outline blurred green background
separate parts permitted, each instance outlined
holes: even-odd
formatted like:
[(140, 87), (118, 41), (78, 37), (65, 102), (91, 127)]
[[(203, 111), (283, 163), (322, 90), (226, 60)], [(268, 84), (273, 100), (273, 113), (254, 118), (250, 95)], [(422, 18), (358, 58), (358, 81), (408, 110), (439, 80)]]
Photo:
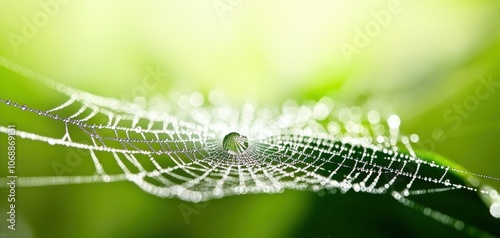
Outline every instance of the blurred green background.
[[(225, 101), (237, 107), (250, 99), (263, 107), (276, 107), (289, 98), (300, 102), (329, 95), (335, 100), (355, 105), (369, 105), (384, 112), (394, 112), (401, 116), (403, 133), (420, 135), (420, 148), (438, 153), (476, 173), (500, 177), (500, 157), (498, 152), (500, 129), (500, 66), (500, 3), (496, 1), (308, 1), (247, 1), (241, 0), (179, 1), (64, 1), (60, 0), (18, 1), (0, 1), (0, 55), (64, 84), (95, 94), (143, 103), (156, 95), (171, 96), (172, 92), (183, 94), (199, 92), (208, 100), (214, 89), (224, 95)], [(249, 195), (223, 198), (196, 205), (173, 199), (161, 199), (143, 192), (132, 183), (117, 183), (29, 188), (18, 188), (18, 231), (8, 237), (123, 237), (273, 237), (398, 236), (419, 237), (431, 234), (458, 235), (455, 231), (399, 204), (387, 196), (356, 194), (319, 196), (313, 193), (290, 191), (274, 195)], [(0, 98), (13, 100), (41, 109), (49, 109), (61, 103), (65, 98), (44, 87), (0, 67)], [(18, 174), (26, 176), (54, 176), (53, 161), (64, 163), (68, 152), (63, 147), (55, 148), (37, 142), (18, 140)], [(26, 114), (0, 105), (0, 125), (14, 123), (19, 130), (37, 130), (62, 136), (63, 128), (54, 128), (50, 121), (34, 124)], [(71, 166), (65, 175), (89, 174), (90, 159), (87, 155), (81, 164)], [(145, 83), (144, 78), (153, 72), (160, 72), (161, 79)], [(5, 154), (6, 136), (1, 135), (0, 153)], [(489, 180), (490, 184), (500, 190), (500, 182)], [(0, 196), (6, 197), (6, 191), (2, 188)], [(191, 213), (187, 220), (182, 211)], [(0, 234), (6, 230), (2, 222)]]

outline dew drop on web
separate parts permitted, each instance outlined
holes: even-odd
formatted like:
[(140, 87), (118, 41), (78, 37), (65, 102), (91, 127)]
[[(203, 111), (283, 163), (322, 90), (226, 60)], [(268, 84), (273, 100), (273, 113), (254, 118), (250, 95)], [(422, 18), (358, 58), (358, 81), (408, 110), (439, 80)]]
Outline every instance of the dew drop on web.
[(240, 154), (247, 150), (249, 143), (248, 144), (248, 139), (247, 137), (236, 132), (231, 132), (224, 137), (222, 142), (222, 146), (224, 150), (232, 154)]
[(142, 127), (140, 126), (138, 126), (134, 129), (136, 133), (141, 133), (142, 131)]
[(444, 183), (446, 186), (450, 186), (450, 184), (451, 184), (449, 179), (446, 179)]

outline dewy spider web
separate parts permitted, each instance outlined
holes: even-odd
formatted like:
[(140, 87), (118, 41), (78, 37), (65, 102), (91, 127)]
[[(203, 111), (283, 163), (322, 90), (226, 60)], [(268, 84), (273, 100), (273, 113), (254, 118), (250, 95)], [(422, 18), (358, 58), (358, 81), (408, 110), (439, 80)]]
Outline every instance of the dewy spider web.
[[(345, 193), (350, 190), (378, 194), (390, 194), (401, 203), (414, 208), (443, 223), (461, 230), (467, 227), (464, 222), (420, 205), (410, 200), (412, 196), (456, 190), (467, 190), (491, 197), (490, 211), (493, 216), (499, 217), (500, 201), (496, 191), (488, 187), (480, 187), (477, 178), (500, 179), (472, 173), (418, 158), (410, 144), (418, 140), (417, 135), (403, 136), (399, 134), (399, 117), (393, 115), (381, 121), (381, 114), (375, 111), (364, 112), (361, 108), (339, 105), (327, 97), (317, 102), (310, 102), (300, 105), (292, 101), (286, 101), (280, 109), (258, 109), (249, 103), (240, 110), (224, 105), (182, 108), (171, 105), (169, 114), (158, 110), (145, 110), (139, 106), (114, 99), (96, 96), (55, 82), (8, 60), (0, 56), (0, 64), (9, 69), (67, 96), (67, 101), (49, 110), (41, 110), (1, 97), (2, 110), (21, 110), (34, 121), (43, 118), (57, 122), (66, 132), (56, 137), (25, 131), (16, 131), (16, 136), (26, 139), (45, 142), (51, 145), (77, 148), (87, 151), (95, 167), (95, 173), (84, 176), (18, 177), (18, 186), (40, 186), (125, 181), (131, 181), (148, 193), (161, 197), (177, 197), (183, 200), (196, 202), (238, 194), (255, 193), (278, 193), (287, 189), (319, 191), (323, 189)], [(238, 138), (238, 150), (230, 150), (223, 145), (224, 137), (233, 132), (230, 138)], [(469, 176), (470, 184), (465, 184), (452, 173), (460, 173)], [(120, 167), (120, 172), (109, 172), (106, 166), (113, 162)], [(90, 143), (77, 143), (72, 138), (83, 136), (89, 138)], [(9, 128), (0, 124), (0, 132), (9, 133)], [(400, 152), (397, 147), (406, 149), (407, 153)]]

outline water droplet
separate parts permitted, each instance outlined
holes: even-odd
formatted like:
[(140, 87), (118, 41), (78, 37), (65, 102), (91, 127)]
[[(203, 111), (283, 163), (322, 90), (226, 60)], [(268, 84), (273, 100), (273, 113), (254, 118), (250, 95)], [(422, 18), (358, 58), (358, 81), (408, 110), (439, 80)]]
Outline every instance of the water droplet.
[(26, 104), (25, 106), (24, 104), (21, 108), (22, 110), (26, 110), (27, 108)]
[(419, 136), (417, 134), (414, 134), (410, 135), (410, 140), (414, 143), (418, 142), (419, 140)]
[(248, 144), (248, 139), (247, 137), (236, 132), (232, 132), (228, 134), (227, 134), (223, 139), (222, 145), (223, 149), (232, 154), (240, 154), (244, 152), (248, 147), (249, 143)]
[(429, 216), (432, 214), (432, 210), (430, 208), (426, 207), (423, 211), (424, 215)]
[(137, 133), (141, 133), (142, 131), (142, 127), (141, 126), (137, 126), (135, 129), (136, 134)]
[(446, 179), (444, 183), (446, 186), (450, 186), (450, 180), (448, 179)]
[(6, 105), (10, 105), (11, 104), (11, 100), (7, 100), (6, 102), (5, 100)]
[(396, 115), (391, 115), (390, 117), (389, 115), (388, 121), (387, 121), (390, 128), (393, 129), (398, 129), (400, 125), (401, 121), (399, 117)]
[(489, 196), (493, 199), (497, 199), (495, 198), (499, 197), (499, 195), (497, 191), (495, 190), (491, 190), (489, 194)]
[(500, 202), (496, 202), (498, 203), (493, 203), (490, 207), (490, 212), (492, 216), (496, 218), (500, 218)]

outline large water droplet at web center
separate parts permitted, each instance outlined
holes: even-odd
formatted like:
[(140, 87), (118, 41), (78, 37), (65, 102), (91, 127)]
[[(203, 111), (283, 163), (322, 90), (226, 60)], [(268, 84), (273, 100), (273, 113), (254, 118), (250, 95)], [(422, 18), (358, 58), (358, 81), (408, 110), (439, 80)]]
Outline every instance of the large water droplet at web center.
[(228, 134), (223, 138), (222, 145), (223, 149), (232, 154), (240, 154), (244, 152), (248, 147), (249, 143), (248, 144), (248, 139), (247, 137), (236, 132), (232, 132)]

